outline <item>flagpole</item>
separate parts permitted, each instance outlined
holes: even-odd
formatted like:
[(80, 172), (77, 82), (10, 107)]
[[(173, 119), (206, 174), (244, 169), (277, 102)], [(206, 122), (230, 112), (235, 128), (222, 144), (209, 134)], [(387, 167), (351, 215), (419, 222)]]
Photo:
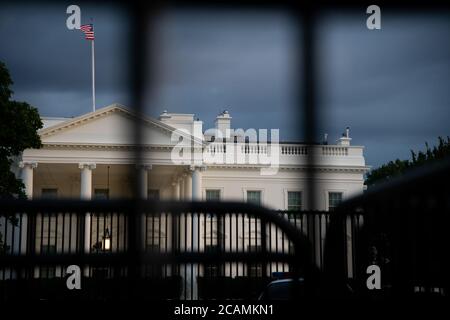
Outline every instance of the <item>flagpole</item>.
[(93, 107), (93, 111), (94, 113), (96, 109), (95, 98), (95, 49), (94, 40), (92, 40), (91, 43), (92, 64), (92, 99)]

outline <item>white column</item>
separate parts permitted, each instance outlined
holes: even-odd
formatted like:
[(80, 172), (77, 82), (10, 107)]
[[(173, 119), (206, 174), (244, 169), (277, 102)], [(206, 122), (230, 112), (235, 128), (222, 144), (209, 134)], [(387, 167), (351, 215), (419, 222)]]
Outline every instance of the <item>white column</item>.
[[(139, 164), (137, 165), (138, 173), (137, 171), (138, 177), (138, 186), (139, 198), (143, 200), (148, 200), (148, 170), (152, 169), (152, 165)], [(145, 243), (146, 245), (146, 240), (147, 232), (146, 228), (147, 224), (146, 221), (147, 217), (145, 213), (141, 213), (140, 221), (141, 229), (141, 240), (142, 250), (146, 250)]]
[[(90, 200), (92, 197), (92, 170), (96, 168), (96, 165), (93, 163), (79, 163), (79, 167), (81, 170), (81, 179), (80, 194), (80, 198), (84, 200)], [(90, 239), (91, 227), (90, 229), (91, 221), (90, 213), (86, 213), (85, 220), (85, 239), (84, 243), (85, 245), (85, 252), (88, 253), (90, 252)]]
[(21, 177), (23, 182), (25, 186), (25, 193), (28, 199), (32, 199), (33, 195), (33, 169), (37, 168), (37, 162), (20, 162), (18, 167), (22, 168)]
[[(20, 162), (18, 167), (22, 168), (21, 177), (22, 181), (25, 186), (25, 193), (28, 199), (32, 200), (33, 196), (33, 169), (37, 168), (37, 162)], [(21, 230), (20, 235), (21, 239), (20, 244), (21, 242), (20, 253), (22, 254), (26, 254), (27, 246), (27, 239), (28, 219), (27, 221), (28, 215), (23, 215), (20, 227)], [(19, 240), (14, 243), (19, 243)]]
[(180, 198), (180, 185), (178, 181), (176, 180), (175, 179), (172, 183), (172, 189), (173, 199), (175, 200), (179, 200)]
[(192, 200), (201, 201), (202, 199), (202, 172), (207, 168), (204, 166), (191, 166), (190, 170), (192, 171)]
[[(202, 172), (207, 168), (204, 166), (191, 166), (190, 169), (192, 172), (192, 201), (202, 201)], [(192, 221), (192, 227), (193, 239), (192, 248), (194, 252), (199, 252), (199, 236), (200, 238), (199, 229), (199, 218), (198, 214), (193, 214)], [(193, 264), (192, 273), (193, 271), (193, 284), (192, 282), (193, 290), (193, 299), (198, 299), (198, 285), (197, 281), (198, 271), (198, 264)]]
[(184, 175), (183, 173), (182, 177), (179, 178), (180, 190), (180, 200), (185, 200), (185, 186)]
[(140, 199), (147, 199), (148, 197), (148, 171), (152, 169), (152, 165), (138, 165), (138, 175), (139, 191), (139, 195)]
[(96, 168), (96, 164), (92, 163), (81, 163), (80, 162), (79, 167), (81, 170), (81, 181), (80, 198), (86, 200), (90, 200), (92, 197), (92, 170)]
[(184, 178), (185, 186), (184, 190), (185, 192), (185, 200), (190, 201), (192, 200), (192, 176), (190, 171), (186, 174), (185, 175), (185, 180)]

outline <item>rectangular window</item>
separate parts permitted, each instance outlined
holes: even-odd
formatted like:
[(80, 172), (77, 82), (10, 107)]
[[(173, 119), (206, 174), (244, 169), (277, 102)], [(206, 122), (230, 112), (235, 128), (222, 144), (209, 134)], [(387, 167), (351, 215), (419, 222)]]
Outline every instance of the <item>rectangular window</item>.
[[(211, 190), (206, 190), (206, 201), (220, 201), (220, 190), (214, 189), (209, 189)], [(208, 212), (207, 216), (209, 223), (210, 226), (214, 226), (214, 231), (217, 226), (217, 221), (216, 217), (209, 213)], [(212, 235), (210, 235), (210, 236), (212, 240)]]
[(293, 191), (288, 191), (287, 196), (288, 194), (288, 210), (295, 211), (300, 211), (302, 208), (302, 194), (301, 192)]
[(339, 205), (342, 201), (342, 192), (329, 192), (328, 197), (328, 205), (329, 211), (334, 211)]
[(247, 203), (253, 203), (251, 204), (261, 205), (261, 191), (247, 191)]
[(41, 191), (41, 198), (46, 199), (53, 199), (57, 198), (57, 189), (55, 188), (43, 188)]
[(162, 222), (160, 218), (161, 218), (159, 214), (147, 214), (145, 223), (146, 229), (146, 238), (145, 236), (146, 241), (145, 245), (148, 250), (149, 248), (153, 250), (157, 247), (159, 251), (159, 249), (161, 241), (161, 228), (162, 228), (161, 224)]
[(101, 200), (105, 200), (109, 199), (109, 189), (95, 189), (94, 192), (94, 199)]
[(219, 201), (220, 199), (220, 190), (206, 190), (206, 201)]
[(160, 198), (160, 194), (159, 189), (149, 189), (148, 192), (148, 199), (153, 200), (159, 200)]

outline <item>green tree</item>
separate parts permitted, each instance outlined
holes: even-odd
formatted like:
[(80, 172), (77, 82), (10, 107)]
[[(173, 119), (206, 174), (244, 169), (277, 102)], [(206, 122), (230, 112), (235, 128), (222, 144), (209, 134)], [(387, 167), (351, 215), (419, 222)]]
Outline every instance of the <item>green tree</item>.
[(443, 159), (450, 156), (450, 136), (445, 139), (439, 136), (438, 140), (438, 144), (431, 149), (426, 141), (425, 145), (427, 150), (423, 151), (415, 152), (411, 149), (411, 159), (403, 160), (396, 159), (395, 161), (391, 161), (385, 164), (380, 167), (369, 172), (365, 182), (368, 186), (389, 180), (393, 177), (401, 175), (412, 168), (421, 166), (428, 163)]
[[(31, 148), (41, 148), (41, 141), (37, 131), (43, 126), (37, 109), (29, 105), (28, 103), (11, 100), (13, 92), (11, 89), (13, 82), (11, 79), (9, 72), (4, 63), (0, 62), (0, 198), (25, 198), (24, 186), (20, 179), (17, 179), (11, 170), (11, 166), (15, 158), (19, 156), (24, 149)], [(0, 233), (0, 252), (3, 248), (2, 235)], [(9, 220), (14, 223), (12, 215)]]

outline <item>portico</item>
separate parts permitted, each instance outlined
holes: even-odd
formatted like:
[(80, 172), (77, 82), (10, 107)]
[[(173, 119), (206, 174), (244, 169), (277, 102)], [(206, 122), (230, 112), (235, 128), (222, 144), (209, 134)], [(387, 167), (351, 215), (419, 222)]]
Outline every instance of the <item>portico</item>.
[[(22, 170), (22, 178), (28, 198), (55, 197), (61, 198), (84, 199), (103, 198), (114, 199), (138, 197), (144, 199), (151, 198), (185, 200), (202, 199), (202, 188), (201, 177), (206, 167), (168, 165), (98, 164), (92, 162), (74, 163), (49, 163), (25, 162), (21, 164)], [(138, 194), (134, 194), (134, 187), (137, 178), (137, 190)]]

